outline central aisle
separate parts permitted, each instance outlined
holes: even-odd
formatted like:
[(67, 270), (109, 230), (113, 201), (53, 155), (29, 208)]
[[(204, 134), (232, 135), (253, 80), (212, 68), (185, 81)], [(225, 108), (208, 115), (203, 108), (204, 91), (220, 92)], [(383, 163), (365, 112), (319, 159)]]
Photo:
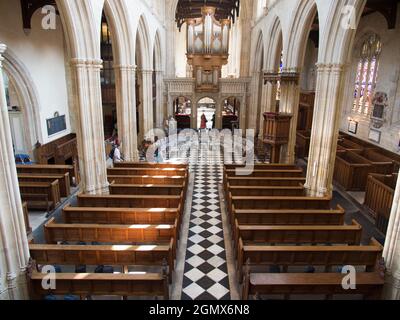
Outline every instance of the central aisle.
[(201, 132), (199, 147), (191, 148), (190, 171), (195, 175), (193, 195), (185, 262), (181, 300), (227, 300), (231, 298), (230, 293), (223, 227), (218, 186), (222, 182), (223, 166), (223, 158), (219, 145), (211, 145), (208, 132)]

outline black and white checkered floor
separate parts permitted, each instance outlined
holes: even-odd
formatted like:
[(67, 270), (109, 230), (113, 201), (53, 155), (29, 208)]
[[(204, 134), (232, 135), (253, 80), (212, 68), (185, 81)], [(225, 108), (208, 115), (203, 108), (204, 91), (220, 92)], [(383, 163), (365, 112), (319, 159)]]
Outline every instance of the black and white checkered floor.
[(191, 152), (190, 165), (191, 172), (195, 175), (191, 213), (187, 245), (181, 297), (182, 300), (227, 300), (231, 299), (230, 292), (224, 238), (224, 234), (221, 214), (218, 184), (222, 182), (223, 160), (219, 146), (214, 146), (210, 141), (207, 133), (203, 132), (201, 136), (199, 145)]

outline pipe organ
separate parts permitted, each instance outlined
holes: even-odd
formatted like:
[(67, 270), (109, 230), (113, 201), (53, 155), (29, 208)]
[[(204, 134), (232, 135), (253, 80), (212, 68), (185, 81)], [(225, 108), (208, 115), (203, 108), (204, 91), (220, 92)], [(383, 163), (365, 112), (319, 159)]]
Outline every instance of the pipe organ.
[(212, 7), (202, 7), (202, 17), (187, 19), (187, 54), (188, 64), (192, 66), (193, 70), (193, 76), (196, 80), (196, 91), (201, 92), (218, 92), (222, 66), (227, 64), (228, 60), (230, 28), (231, 28), (231, 21), (227, 19), (216, 20), (215, 15), (216, 8)]

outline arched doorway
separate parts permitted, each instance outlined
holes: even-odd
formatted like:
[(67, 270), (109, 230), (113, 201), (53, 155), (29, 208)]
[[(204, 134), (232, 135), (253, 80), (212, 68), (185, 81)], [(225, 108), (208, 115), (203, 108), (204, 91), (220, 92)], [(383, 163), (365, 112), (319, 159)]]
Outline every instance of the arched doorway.
[(237, 129), (239, 128), (240, 110), (240, 102), (238, 98), (231, 96), (233, 97), (227, 97), (229, 98), (223, 100), (222, 111), (222, 129), (231, 129), (229, 130)]
[[(206, 97), (201, 99), (200, 99), (197, 104), (197, 128), (201, 129), (203, 128), (204, 130), (204, 124), (206, 129), (210, 129), (210, 130), (216, 127), (216, 103), (214, 99), (212, 98)], [(202, 119), (204, 114), (206, 121), (205, 125), (203, 120)]]
[(188, 98), (183, 96), (180, 96), (174, 100), (174, 112), (175, 118), (177, 122), (177, 126), (178, 130), (190, 129), (191, 127), (192, 107), (192, 103), (191, 99)]

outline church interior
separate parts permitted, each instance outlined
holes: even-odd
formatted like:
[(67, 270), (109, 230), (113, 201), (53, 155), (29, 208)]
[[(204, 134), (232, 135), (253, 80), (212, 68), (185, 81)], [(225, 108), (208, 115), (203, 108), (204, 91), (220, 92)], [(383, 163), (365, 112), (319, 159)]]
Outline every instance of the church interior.
[(219, 300), (400, 300), (400, 104), (400, 0), (0, 0), (0, 288), (0, 300)]

